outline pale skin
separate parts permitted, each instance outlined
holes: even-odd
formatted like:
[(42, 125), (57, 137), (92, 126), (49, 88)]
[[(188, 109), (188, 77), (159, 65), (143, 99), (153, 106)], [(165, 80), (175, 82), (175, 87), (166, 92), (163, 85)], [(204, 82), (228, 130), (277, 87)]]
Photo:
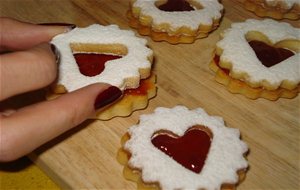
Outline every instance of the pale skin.
[[(0, 114), (0, 162), (15, 160), (31, 152), (38, 147), (79, 124), (95, 113), (94, 103), (97, 95), (109, 87), (109, 84), (97, 83), (63, 95), (56, 99), (51, 101), (46, 101), (21, 108), (17, 110), (3, 110)], [(45, 87), (52, 83), (57, 76), (58, 65), (56, 62), (56, 57), (51, 48), (49, 42), (55, 35), (66, 32), (71, 29), (66, 26), (50, 26), (36, 25), (22, 22), (8, 18), (0, 18), (0, 33), (1, 37), (0, 42), (0, 71), (0, 102), (16, 95)], [(2, 53), (7, 51), (11, 53)]]

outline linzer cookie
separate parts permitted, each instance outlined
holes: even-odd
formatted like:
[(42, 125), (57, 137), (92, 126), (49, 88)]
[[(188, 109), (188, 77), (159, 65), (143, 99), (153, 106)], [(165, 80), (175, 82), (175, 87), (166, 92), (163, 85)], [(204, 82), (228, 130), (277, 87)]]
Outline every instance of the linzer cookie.
[[(124, 91), (123, 101), (119, 101), (119, 106), (116, 106), (118, 103), (115, 104), (98, 114), (98, 118), (103, 119), (109, 119), (115, 116), (124, 116), (128, 115), (133, 111), (137, 109), (141, 109), (146, 107), (149, 99), (155, 96), (156, 92), (155, 81), (155, 74), (150, 79), (153, 54), (151, 49), (147, 47), (147, 40), (136, 37), (132, 31), (122, 30), (116, 25), (103, 26), (95, 24), (84, 28), (76, 28), (70, 32), (58, 35), (53, 38), (52, 42), (60, 52), (60, 56), (59, 73), (57, 81), (50, 98), (60, 94), (67, 93), (91, 84), (101, 82), (110, 84), (119, 88)], [(141, 83), (140, 82), (141, 79), (145, 79)], [(127, 93), (129, 89), (131, 93)]]
[(118, 160), (124, 167), (123, 174), (126, 179), (137, 182), (138, 189), (233, 189), (244, 179), (248, 164), (245, 158), (248, 147), (240, 138), (239, 130), (226, 127), (222, 118), (214, 116), (210, 116), (201, 108), (190, 110), (183, 106), (177, 106), (173, 108), (157, 108), (153, 114), (146, 115), (142, 115), (138, 124), (131, 127), (122, 139), (122, 143), (123, 147), (118, 151)]
[(196, 39), (205, 37), (218, 26), (222, 15), (223, 7), (217, 0), (166, 0), (132, 0), (130, 4), (130, 9), (128, 12), (129, 23), (131, 27), (136, 28), (141, 35), (148, 35), (155, 41), (166, 41), (172, 44), (185, 43), (193, 43)]
[(300, 18), (300, 1), (298, 0), (240, 0), (243, 4), (246, 9), (253, 12), (257, 15), (261, 17), (270, 17), (276, 19), (282, 19), (286, 18), (287, 19), (296, 20)]
[(131, 114), (133, 110), (138, 110), (146, 108), (148, 104), (148, 100), (156, 96), (156, 78), (154, 74), (151, 74), (151, 76), (147, 78), (140, 81), (140, 86), (134, 89), (126, 89), (123, 93), (123, 97), (115, 103), (106, 109), (98, 113), (97, 114), (97, 118), (98, 118), (102, 120), (106, 120), (110, 119), (115, 116), (127, 116)]
[(267, 19), (261, 21), (250, 19), (242, 23), (235, 23), (222, 34), (222, 39), (217, 43), (214, 57), (209, 67), (216, 73), (216, 80), (220, 83), (225, 84), (230, 92), (242, 94), (251, 99), (256, 99), (260, 97), (272, 100), (276, 100), (281, 97), (286, 98), (292, 98), (298, 95), (300, 88), (299, 82), (300, 78), (300, 29), (292, 27), (290, 24)]

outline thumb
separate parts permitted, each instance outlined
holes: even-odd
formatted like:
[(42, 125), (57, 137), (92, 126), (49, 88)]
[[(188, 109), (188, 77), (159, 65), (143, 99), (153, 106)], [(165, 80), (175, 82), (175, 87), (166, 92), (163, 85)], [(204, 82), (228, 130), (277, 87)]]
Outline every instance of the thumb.
[(100, 83), (98, 84), (94, 84), (61, 96), (59, 98), (23, 108), (7, 117), (3, 115), (0, 117), (1, 125), (1, 130), (0, 137), (1, 141), (0, 152), (0, 161), (11, 161), (29, 153), (39, 146), (81, 123), (93, 114), (98, 110), (103, 108), (107, 105), (118, 99), (123, 93), (116, 87)]

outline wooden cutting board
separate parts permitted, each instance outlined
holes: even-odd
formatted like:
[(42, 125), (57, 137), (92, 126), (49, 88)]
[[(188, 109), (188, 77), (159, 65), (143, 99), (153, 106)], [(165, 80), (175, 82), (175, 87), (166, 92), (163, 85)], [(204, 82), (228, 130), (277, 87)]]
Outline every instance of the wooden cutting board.
[[(129, 117), (117, 118), (107, 121), (88, 121), (45, 145), (34, 152), (30, 156), (39, 166), (63, 188), (70, 189), (136, 189), (136, 184), (125, 180), (122, 175), (122, 167), (116, 160), (116, 155), (120, 145), (120, 138), (130, 126), (137, 123), (140, 115), (150, 113), (158, 106), (171, 107), (180, 104), (185, 105), (191, 109), (202, 107), (210, 114), (222, 116), (229, 127), (237, 128), (241, 131), (243, 140), (249, 145), (250, 150), (248, 157), (250, 167), (245, 180), (237, 189), (300, 189), (300, 101), (300, 97), (292, 99), (280, 99), (274, 102), (263, 99), (253, 100), (248, 99), (243, 96), (231, 94), (221, 85), (214, 81), (214, 77), (208, 66), (215, 44), (219, 39), (219, 33), (230, 26), (232, 22), (242, 21), (248, 18), (258, 18), (253, 14), (243, 9), (241, 5), (235, 1), (224, 0), (225, 15), (218, 30), (210, 34), (208, 38), (197, 40), (194, 44), (182, 45), (173, 45), (163, 42), (154, 42), (146, 37), (155, 54), (154, 71), (157, 76), (157, 83), (158, 89), (156, 97), (150, 101), (147, 109), (135, 112)], [(46, 1), (38, 0), (0, 0), (0, 16), (8, 16), (35, 23), (58, 22), (73, 23), (80, 27), (87, 26), (94, 23), (99, 23), (104, 25), (117, 24), (123, 29), (129, 29), (125, 14), (128, 9), (128, 1), (122, 0), (75, 0), (71, 1), (65, 0)], [(299, 22), (283, 20), (292, 24), (299, 27)]]

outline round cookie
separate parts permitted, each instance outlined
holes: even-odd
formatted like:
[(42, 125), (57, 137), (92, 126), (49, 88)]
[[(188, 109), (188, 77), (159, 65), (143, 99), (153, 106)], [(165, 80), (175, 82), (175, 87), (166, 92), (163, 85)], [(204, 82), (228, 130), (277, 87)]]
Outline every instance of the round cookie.
[[(240, 135), (239, 130), (226, 127), (222, 118), (214, 116), (210, 116), (201, 108), (190, 110), (183, 106), (177, 106), (173, 108), (157, 108), (153, 114), (146, 115), (142, 115), (138, 124), (133, 126), (128, 130), (127, 137), (124, 141), (123, 149), (119, 150), (118, 159), (124, 166), (124, 176), (128, 179), (138, 181), (138, 188), (147, 187), (158, 187), (162, 189), (209, 189), (234, 188), (239, 181), (240, 174), (245, 174), (248, 165), (244, 156), (248, 149), (246, 144), (240, 140)], [(139, 177), (134, 176), (136, 172)]]
[(140, 0), (133, 0), (130, 5), (130, 9), (128, 12), (129, 23), (133, 28), (137, 28), (138, 32), (142, 35), (150, 35), (154, 41), (166, 41), (172, 44), (183, 43), (193, 43), (196, 39), (206, 37), (208, 33), (217, 28), (222, 15), (223, 7), (217, 0), (213, 0), (209, 1), (205, 0), (192, 0), (194, 1), (186, 0), (146, 0), (148, 1)]
[[(153, 53), (151, 49), (146, 46), (147, 42), (145, 39), (136, 37), (132, 31), (118, 29), (120, 28), (115, 25), (104, 26), (96, 24), (94, 24), (84, 28), (76, 28), (69, 32), (55, 36), (51, 42), (56, 46), (60, 53), (60, 60), (58, 80), (57, 82), (59, 85), (63, 85), (66, 91), (70, 92), (90, 84), (100, 82), (108, 83), (121, 89), (135, 88), (138, 87), (140, 79), (149, 77), (151, 68)], [(105, 63), (104, 70), (96, 76), (86, 76), (80, 72), (74, 56), (73, 54), (78, 54), (76, 53), (117, 55), (122, 58), (112, 60)]]
[(284, 19), (284, 18), (292, 20), (296, 20), (300, 18), (300, 1), (298, 0), (241, 0), (245, 8), (250, 11), (254, 12), (257, 16), (264, 17), (270, 17), (274, 19)]
[(226, 85), (229, 90), (234, 93), (240, 93), (245, 95), (250, 98), (255, 99), (261, 97), (272, 100), (276, 100), (280, 97), (291, 98), (297, 96), (299, 91), (300, 71), (300, 47), (300, 39), (299, 37), (300, 29), (292, 27), (290, 24), (278, 22), (270, 19), (260, 20), (249, 19), (241, 23), (235, 23), (222, 34), (222, 39), (217, 43), (216, 47), (215, 56), (210, 65), (210, 67), (216, 74), (217, 81)]
[(117, 116), (129, 116), (134, 110), (143, 109), (148, 105), (148, 100), (156, 96), (155, 75), (151, 73), (151, 68), (153, 57), (153, 53), (151, 49), (147, 47), (147, 40), (136, 37), (132, 31), (122, 30), (116, 25), (103, 26), (96, 24), (84, 28), (76, 28), (67, 33), (58, 35), (52, 39), (51, 43), (56, 46), (60, 53), (60, 59), (58, 79), (52, 91), (47, 98), (52, 99), (64, 93), (73, 91), (90, 84), (101, 82), (108, 83), (119, 88), (123, 91), (123, 96), (118, 101), (96, 114), (95, 118), (103, 120), (107, 120)]

